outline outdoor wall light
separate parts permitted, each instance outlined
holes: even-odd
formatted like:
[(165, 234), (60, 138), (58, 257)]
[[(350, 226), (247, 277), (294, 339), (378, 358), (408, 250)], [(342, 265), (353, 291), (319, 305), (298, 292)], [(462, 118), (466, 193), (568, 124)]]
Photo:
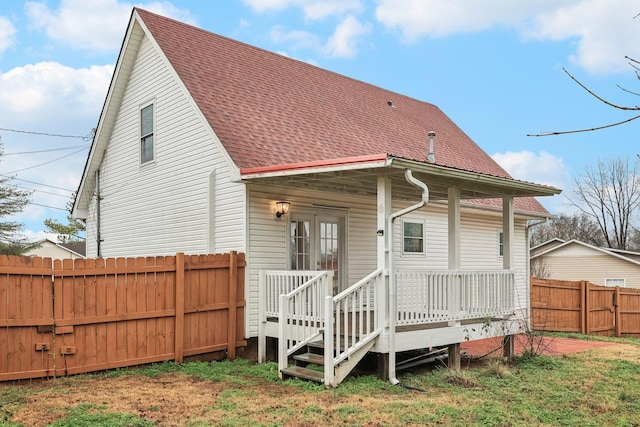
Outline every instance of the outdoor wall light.
[(290, 206), (290, 202), (283, 201), (279, 201), (275, 203), (276, 207), (276, 212), (275, 214), (277, 218), (279, 218), (288, 213)]

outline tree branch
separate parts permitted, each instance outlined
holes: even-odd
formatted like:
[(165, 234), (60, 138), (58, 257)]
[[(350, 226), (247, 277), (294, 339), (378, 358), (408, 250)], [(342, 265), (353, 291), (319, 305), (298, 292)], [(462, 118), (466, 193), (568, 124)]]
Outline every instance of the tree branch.
[(608, 101), (596, 94), (583, 84), (563, 67), (563, 71), (575, 82), (590, 94), (605, 104), (617, 109), (626, 110), (630, 110), (635, 111), (640, 110), (640, 107), (627, 107), (614, 104)]
[(576, 130), (566, 131), (561, 131), (543, 132), (535, 134), (527, 134), (526, 136), (540, 137), (558, 135), (576, 133), (586, 132), (599, 130), (616, 126), (624, 124), (640, 118), (640, 115), (638, 115), (623, 121), (601, 126), (592, 128), (588, 128)]

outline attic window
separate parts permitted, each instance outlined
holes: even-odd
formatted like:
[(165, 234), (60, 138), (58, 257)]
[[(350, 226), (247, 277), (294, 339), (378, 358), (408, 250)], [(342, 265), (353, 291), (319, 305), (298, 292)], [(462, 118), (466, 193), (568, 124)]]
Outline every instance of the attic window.
[(154, 160), (154, 107), (152, 103), (140, 109), (140, 138), (141, 143), (140, 148), (140, 155), (141, 163), (143, 164)]

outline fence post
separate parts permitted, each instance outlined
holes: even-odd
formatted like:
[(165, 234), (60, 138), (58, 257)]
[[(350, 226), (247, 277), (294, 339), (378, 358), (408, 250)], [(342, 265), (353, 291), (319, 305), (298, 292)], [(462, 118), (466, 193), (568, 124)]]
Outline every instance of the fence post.
[(621, 337), (622, 335), (621, 315), (620, 310), (620, 286), (615, 287), (613, 304), (614, 310), (615, 334), (616, 337)]
[(177, 253), (175, 258), (176, 266), (175, 295), (175, 361), (179, 363), (183, 362), (184, 350), (184, 289), (185, 285), (184, 262), (184, 253)]
[(587, 313), (586, 300), (586, 292), (585, 290), (586, 282), (582, 281), (580, 283), (580, 287), (579, 302), (578, 302), (580, 309), (580, 330), (581, 334), (586, 334)]
[(582, 281), (584, 292), (583, 296), (585, 317), (584, 315), (584, 334), (588, 335), (590, 332), (590, 312), (591, 314), (590, 305), (590, 283), (586, 281)]
[(236, 353), (236, 340), (237, 318), (237, 288), (238, 284), (237, 265), (237, 251), (231, 251), (229, 255), (229, 288), (228, 323), (228, 343), (227, 356), (229, 360), (234, 360)]

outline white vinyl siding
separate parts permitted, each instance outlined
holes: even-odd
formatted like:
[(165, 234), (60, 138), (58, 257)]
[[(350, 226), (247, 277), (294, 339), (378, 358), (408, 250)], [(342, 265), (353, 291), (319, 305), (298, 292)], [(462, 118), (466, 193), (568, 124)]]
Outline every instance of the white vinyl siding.
[[(103, 256), (135, 256), (173, 254), (180, 251), (191, 253), (225, 252), (231, 250), (244, 251), (244, 185), (231, 182), (231, 168), (218, 140), (205, 123), (182, 85), (165, 63), (146, 37), (142, 42), (131, 72), (129, 83), (116, 117), (110, 141), (101, 166), (101, 244)], [(155, 125), (154, 129), (155, 161), (140, 168), (140, 107), (153, 98)], [(96, 222), (95, 218), (87, 223), (87, 239), (94, 239)], [(96, 256), (95, 242), (88, 245), (89, 256)], [(94, 199), (90, 215), (95, 216), (96, 212)], [(210, 215), (214, 215), (215, 221), (210, 222)]]
[(603, 286), (607, 285), (606, 279), (624, 279), (626, 288), (640, 288), (640, 265), (597, 250), (579, 246), (574, 244), (556, 250), (548, 254), (537, 257), (536, 260), (541, 260), (545, 270), (549, 272), (549, 279), (577, 281), (585, 280), (597, 285)]
[[(335, 211), (346, 212), (346, 258), (348, 273), (348, 285), (355, 283), (377, 268), (376, 199), (365, 197), (307, 190), (303, 191), (281, 188), (251, 185), (248, 192), (249, 210), (247, 225), (248, 245), (247, 290), (248, 336), (256, 336), (258, 328), (258, 283), (260, 270), (288, 270), (289, 244), (289, 227), (297, 212), (303, 212), (307, 215), (314, 210), (320, 214)], [(428, 256), (403, 256), (402, 220), (396, 220), (394, 227), (394, 237), (395, 269), (443, 270), (448, 268), (447, 208), (444, 204), (432, 203), (408, 216), (408, 220), (421, 221), (425, 226), (425, 250)], [(496, 232), (502, 225), (502, 215), (475, 210), (462, 209), (461, 225), (462, 245), (461, 249), (462, 269), (493, 270), (502, 269), (502, 260), (496, 257), (496, 251), (487, 251), (486, 247), (495, 247)], [(515, 220), (514, 253), (516, 262), (514, 269), (519, 272), (516, 307), (527, 309), (526, 249), (525, 220)], [(275, 218), (275, 201), (283, 199), (291, 202), (290, 213), (282, 218)], [(393, 207), (394, 212), (406, 207), (411, 203), (394, 202)]]

